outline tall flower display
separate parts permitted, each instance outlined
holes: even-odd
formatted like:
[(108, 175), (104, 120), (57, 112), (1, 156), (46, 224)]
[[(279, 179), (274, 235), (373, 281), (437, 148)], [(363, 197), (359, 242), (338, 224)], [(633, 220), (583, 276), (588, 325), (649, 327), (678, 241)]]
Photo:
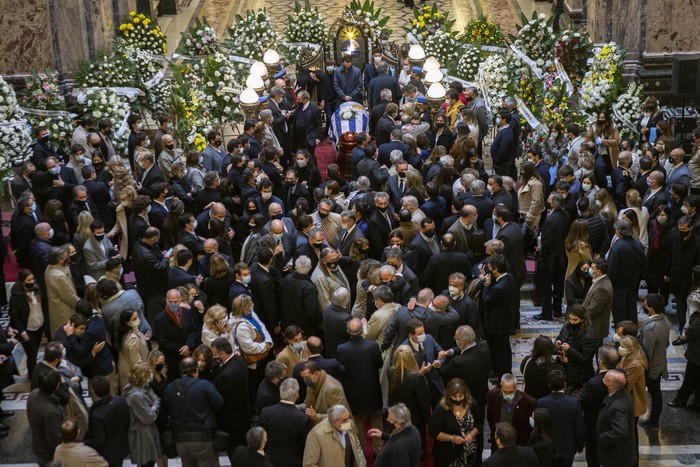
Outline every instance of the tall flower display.
[(354, 19), (357, 23), (361, 23), (360, 26), (364, 33), (368, 34), (371, 29), (377, 37), (382, 33), (391, 34), (392, 30), (386, 27), (389, 20), (389, 16), (382, 16), (382, 8), (375, 8), (374, 2), (370, 0), (365, 0), (364, 3), (360, 0), (352, 0), (349, 5), (345, 7), (343, 15)]
[[(25, 91), (21, 97), (22, 106), (31, 109), (25, 116), (32, 127), (45, 126), (49, 129), (53, 143), (61, 150), (67, 153), (70, 149), (70, 140), (73, 128), (73, 121), (69, 116), (61, 115), (48, 115), (53, 111), (62, 111), (66, 109), (65, 102), (61, 94), (58, 80), (55, 73), (49, 72), (44, 72), (33, 74), (25, 79)], [(45, 114), (40, 111), (47, 111)]]
[(481, 46), (483, 45), (487, 46), (502, 47), (506, 47), (506, 42), (500, 27), (482, 15), (476, 19), (468, 23), (462, 34), (461, 39), (468, 43)]
[(462, 54), (457, 65), (457, 73), (459, 77), (468, 80), (473, 80), (477, 78), (480, 64), (485, 60), (489, 53), (483, 51), (477, 46), (468, 43), (461, 51)]
[(455, 21), (448, 18), (449, 13), (442, 13), (438, 10), (437, 3), (431, 6), (425, 5), (419, 9), (414, 9), (414, 18), (411, 22), (409, 27), (404, 27), (404, 31), (408, 34), (412, 34), (420, 43), (424, 43), (429, 37), (439, 31), (451, 33)]
[(295, 2), (294, 14), (289, 16), (286, 34), (289, 41), (294, 42), (309, 42), (322, 45), (325, 41), (327, 33), (327, 26), (316, 7), (312, 8), (308, 0), (305, 0), (303, 9), (299, 2)]
[(111, 139), (117, 152), (121, 154), (126, 154), (128, 138), (128, 134), (124, 134), (120, 139), (116, 135), (116, 130), (119, 129), (127, 115), (130, 113), (130, 107), (128, 101), (124, 98), (119, 96), (113, 91), (106, 89), (90, 89), (79, 100), (80, 109), (83, 114), (90, 114), (97, 119), (107, 119), (111, 120), (113, 127), (113, 133)]
[(618, 128), (621, 140), (628, 139), (635, 141), (640, 136), (636, 130), (636, 122), (642, 111), (642, 98), (643, 90), (642, 86), (634, 82), (630, 82), (624, 93), (620, 94), (613, 106), (612, 117), (617, 128)]
[(624, 58), (625, 54), (624, 50), (615, 42), (611, 42), (606, 44), (597, 51), (592, 65), (584, 76), (582, 85), (579, 92), (582, 100), (581, 104), (589, 111), (607, 110), (616, 98), (619, 87), (621, 83)]
[(150, 18), (142, 14), (138, 14), (134, 11), (131, 11), (128, 18), (118, 27), (119, 35), (131, 46), (156, 54), (165, 54), (167, 50), (165, 36), (158, 25)]
[(188, 31), (182, 33), (182, 38), (178, 47), (178, 52), (185, 55), (193, 55), (191, 56), (211, 54), (219, 50), (219, 42), (215, 30), (209, 24), (205, 18), (200, 19), (196, 16), (194, 25), (188, 29)]
[(16, 95), (12, 87), (0, 76), (0, 173), (3, 179), (11, 176), (10, 167), (18, 165), (28, 159), (31, 154), (31, 145), (32, 141), (30, 133), (19, 107)]
[(261, 60), (265, 51), (269, 49), (276, 49), (280, 43), (280, 39), (278, 35), (274, 30), (271, 22), (264, 8), (255, 12), (251, 10), (247, 10), (245, 18), (237, 14), (235, 18), (235, 24), (228, 28), (229, 38), (221, 44), (234, 55), (244, 57), (255, 60)]
[(445, 31), (439, 30), (427, 37), (424, 43), (424, 47), (426, 56), (433, 56), (439, 61), (442, 66), (453, 70), (457, 68), (459, 57), (460, 47), (454, 35)]
[(579, 86), (587, 69), (587, 61), (590, 57), (592, 52), (592, 44), (590, 38), (587, 33), (574, 30), (565, 30), (559, 36), (556, 41), (555, 54), (575, 87)]
[(479, 71), (483, 79), (485, 88), (492, 106), (496, 106), (501, 97), (508, 95), (513, 91), (514, 85), (512, 78), (512, 71), (509, 67), (504, 54), (495, 54), (488, 57), (480, 66)]
[(529, 21), (524, 15), (520, 15), (523, 23), (518, 32), (518, 36), (510, 36), (511, 43), (518, 49), (535, 62), (536, 66), (542, 71), (546, 71), (553, 66), (555, 37), (553, 30), (553, 17), (547, 19), (545, 14), (537, 14), (535, 11)]

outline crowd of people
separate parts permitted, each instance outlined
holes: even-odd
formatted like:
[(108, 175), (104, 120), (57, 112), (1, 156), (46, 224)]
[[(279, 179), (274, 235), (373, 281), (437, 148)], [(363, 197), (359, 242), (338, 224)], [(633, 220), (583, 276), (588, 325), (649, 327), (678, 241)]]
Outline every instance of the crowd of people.
[[(416, 466), (430, 455), (435, 466), (569, 466), (584, 448), (588, 465), (632, 466), (639, 460), (637, 426), (658, 431), (662, 408), (661, 379), (668, 375), (666, 357), (671, 325), (664, 312), (675, 307), (679, 337), (673, 345), (686, 345), (687, 368), (683, 385), (668, 406), (684, 407), (700, 384), (700, 150), (687, 157), (660, 117), (656, 100), (648, 97), (640, 123), (640, 141), (621, 141), (607, 110), (588, 128), (554, 125), (543, 144), (525, 147), (515, 98), (504, 97), (494, 119), (477, 89), (452, 82), (441, 112), (430, 115), (420, 68), (403, 63), (398, 74), (377, 54), (363, 72), (350, 59), (278, 78), (256, 119), (246, 120), (241, 135), (225, 143), (221, 132), (210, 130), (204, 151), (180, 151), (170, 115), (159, 115), (156, 134), (145, 131), (141, 116), (131, 114), (128, 153), (118, 155), (110, 139), (113, 122), (82, 115), (68, 155), (55, 150), (47, 128), (38, 126), (32, 158), (23, 164), (11, 185), (17, 206), (11, 220), (10, 243), (21, 269), (8, 301), (11, 327), (0, 335), (0, 383), (12, 384), (12, 347), (22, 345), (32, 389), (27, 405), (32, 449), (40, 465), (120, 465), (128, 457), (139, 466), (167, 465), (167, 459), (179, 456), (184, 466), (215, 466), (224, 450), (234, 466), (364, 466), (370, 448), (377, 466)], [(370, 102), (370, 133), (358, 133), (348, 170), (333, 163), (321, 174), (315, 149), (325, 139), (322, 112), (331, 115), (343, 101), (365, 102)], [(564, 320), (556, 340), (540, 335), (521, 365), (522, 386), (514, 376), (511, 337), (520, 327), (520, 290), (528, 274), (527, 257), (533, 260), (542, 321)], [(644, 318), (638, 322), (638, 290), (645, 282)], [(93, 405), (84, 401), (85, 381)], [(485, 169), (488, 147), (493, 170)], [(492, 454), (482, 461), (485, 445)]]

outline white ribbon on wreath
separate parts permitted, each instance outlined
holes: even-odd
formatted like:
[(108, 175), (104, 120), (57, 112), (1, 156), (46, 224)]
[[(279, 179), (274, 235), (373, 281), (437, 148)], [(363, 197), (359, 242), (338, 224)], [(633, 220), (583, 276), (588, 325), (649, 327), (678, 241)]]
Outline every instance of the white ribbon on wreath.
[(27, 121), (25, 120), (10, 120), (8, 121), (0, 122), (0, 127), (8, 127), (6, 126), (12, 127), (19, 126), (21, 125), (28, 133), (27, 126)]
[(233, 61), (250, 65), (254, 64), (254, 60), (249, 59), (245, 57), (242, 57), (233, 55), (229, 55), (228, 58)]
[(115, 138), (120, 139), (125, 133), (129, 128), (128, 123), (127, 121), (130, 114), (130, 112), (126, 112), (123, 120), (119, 128), (115, 134)]
[(193, 144), (196, 138), (197, 132), (197, 128), (198, 127), (194, 126), (193, 127), (187, 138), (188, 145), (189, 144)]
[(36, 115), (41, 116), (52, 117), (56, 116), (57, 117), (67, 117), (73, 119), (77, 117), (77, 114), (72, 113), (65, 111), (57, 111), (38, 109), (26, 108), (20, 106), (20, 110), (25, 114)]
[(83, 103), (86, 97), (86, 93), (91, 90), (107, 90), (115, 92), (119, 96), (127, 97), (131, 101), (135, 100), (137, 97), (141, 97), (146, 95), (144, 91), (140, 89), (131, 87), (87, 87), (83, 88), (76, 88), (72, 90), (72, 95), (77, 98), (78, 102)]
[(145, 82), (144, 83), (144, 87), (146, 87), (146, 89), (151, 89), (161, 81), (162, 81), (165, 75), (163, 71), (164, 70), (159, 70), (151, 79)]
[(491, 115), (491, 106), (490, 97), (487, 91), (484, 77), (482, 69), (479, 69), (479, 86), (481, 94), (483, 97), (487, 111)]
[(516, 56), (517, 56), (524, 62), (528, 65), (537, 79), (542, 79), (543, 77), (541, 71), (535, 62), (521, 51), (513, 44), (510, 44), (510, 48)]
[(518, 108), (525, 119), (532, 129), (537, 130), (541, 130), (546, 131), (547, 127), (538, 120), (536, 116), (532, 113), (526, 104), (518, 97), (516, 97)]
[(617, 103), (613, 103), (612, 106), (613, 113), (616, 118), (631, 131), (635, 134), (639, 134), (639, 133), (635, 125), (626, 118), (620, 111)]
[(561, 63), (557, 57), (554, 61), (558, 75), (558, 78), (566, 87), (569, 98), (574, 94), (574, 88), (568, 75), (566, 71)]

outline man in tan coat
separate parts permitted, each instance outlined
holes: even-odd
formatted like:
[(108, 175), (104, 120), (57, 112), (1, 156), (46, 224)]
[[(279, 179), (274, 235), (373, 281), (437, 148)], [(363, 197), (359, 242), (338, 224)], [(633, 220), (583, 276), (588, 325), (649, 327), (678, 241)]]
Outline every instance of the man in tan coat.
[(373, 293), (376, 309), (367, 323), (367, 328), (363, 338), (374, 341), (380, 346), (382, 345), (385, 331), (388, 325), (392, 320), (400, 305), (393, 302), (393, 293), (388, 286), (382, 285), (377, 287)]
[(351, 465), (355, 467), (366, 467), (366, 462), (361, 444), (356, 434), (356, 429), (346, 405), (336, 404), (331, 407), (328, 412), (328, 417), (314, 427), (308, 435), (304, 452), (303, 461), (303, 467), (334, 467)]
[(108, 467), (108, 463), (99, 455), (97, 451), (77, 440), (81, 435), (78, 423), (75, 419), (69, 418), (61, 424), (61, 431), (63, 443), (57, 446), (54, 455), (54, 460), (59, 461), (61, 465), (70, 466), (95, 467)]
[(350, 290), (350, 285), (348, 279), (338, 265), (341, 257), (340, 253), (335, 249), (331, 247), (326, 247), (321, 251), (320, 258), (320, 262), (312, 274), (311, 279), (317, 289), (319, 305), (321, 310), (330, 304), (333, 293), (338, 288), (343, 287)]
[(321, 369), (315, 361), (307, 361), (302, 365), (300, 375), (303, 379), (308, 389), (305, 402), (306, 406), (306, 413), (312, 421), (316, 424), (325, 419), (330, 408), (335, 405), (340, 404), (349, 407), (342, 384), (338, 380), (326, 373), (326, 371)]
[(70, 254), (65, 246), (51, 248), (48, 257), (49, 265), (46, 270), (45, 275), (45, 280), (48, 305), (50, 330), (51, 336), (55, 333), (57, 329), (69, 321), (70, 316), (74, 313), (75, 306), (79, 299), (67, 262)]
[(592, 272), (593, 282), (584, 299), (583, 306), (588, 312), (591, 320), (592, 330), (592, 334), (597, 338), (601, 340), (608, 336), (610, 325), (610, 320), (613, 298), (613, 287), (611, 282), (607, 275), (608, 266), (606, 260), (602, 259), (594, 259), (588, 273)]

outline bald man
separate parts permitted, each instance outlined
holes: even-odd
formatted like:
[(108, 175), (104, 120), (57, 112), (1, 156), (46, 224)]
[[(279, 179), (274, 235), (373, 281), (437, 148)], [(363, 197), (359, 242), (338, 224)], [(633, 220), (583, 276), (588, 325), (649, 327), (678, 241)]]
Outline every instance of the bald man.
[(665, 192), (668, 199), (670, 199), (670, 188), (672, 184), (679, 183), (689, 185), (690, 181), (690, 173), (688, 168), (684, 161), (685, 153), (682, 148), (677, 148), (672, 150), (666, 164), (667, 176)]
[(483, 247), (485, 240), (484, 232), (478, 228), (477, 223), (478, 219), (477, 208), (472, 205), (464, 205), (460, 211), (460, 217), (453, 225), (448, 228), (447, 233), (454, 235), (456, 242), (455, 250), (467, 254), (471, 262), (475, 263), (484, 258)]
[(285, 232), (292, 235), (296, 232), (296, 228), (292, 219), (284, 216), (284, 211), (282, 205), (273, 201), (268, 208), (268, 212), (270, 220), (266, 223), (263, 229), (265, 232), (269, 232), (270, 230), (271, 221), (277, 219), (283, 222), (284, 233)]
[(636, 425), (634, 417), (634, 405), (631, 395), (626, 389), (626, 378), (624, 374), (614, 369), (605, 373), (603, 381), (608, 390), (608, 396), (604, 399), (598, 416), (597, 431), (599, 435), (598, 444), (598, 460), (603, 467), (613, 466), (618, 467), (636, 464), (638, 457), (636, 442)]
[(175, 154), (174, 147), (174, 139), (172, 135), (166, 133), (162, 138), (163, 148), (159, 155), (157, 153), (157, 164), (161, 171), (166, 181), (169, 181), (172, 164), (178, 160), (178, 158)]

